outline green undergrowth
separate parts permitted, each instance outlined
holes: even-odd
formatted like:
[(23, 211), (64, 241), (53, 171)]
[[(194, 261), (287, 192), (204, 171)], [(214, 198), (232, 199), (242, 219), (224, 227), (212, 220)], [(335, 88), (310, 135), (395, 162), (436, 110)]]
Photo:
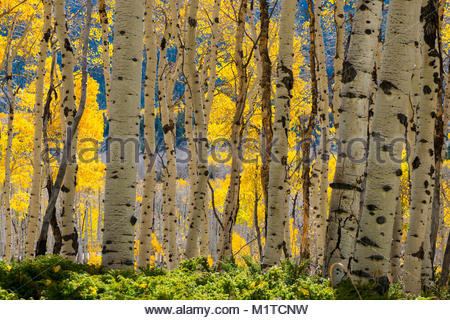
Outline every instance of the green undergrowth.
[[(258, 264), (246, 259), (246, 266), (239, 266), (231, 262), (220, 263), (218, 267), (210, 267), (206, 259), (200, 258), (182, 262), (176, 270), (169, 272), (160, 268), (154, 268), (136, 271), (107, 271), (100, 267), (72, 263), (58, 256), (47, 256), (9, 264), (0, 261), (0, 299), (149, 299), (185, 299), (189, 300), (214, 299), (261, 300), (278, 299), (289, 300), (320, 299), (324, 300), (341, 299), (360, 299), (359, 295), (364, 299), (400, 299), (404, 297), (399, 286), (392, 286), (388, 293), (381, 296), (377, 295), (371, 286), (359, 288), (357, 293), (351, 282), (345, 282), (335, 289), (331, 288), (329, 280), (307, 274), (305, 265), (298, 265), (288, 261), (283, 262), (281, 267), (275, 267), (263, 273)], [(436, 295), (430, 295), (430, 298), (443, 298)]]

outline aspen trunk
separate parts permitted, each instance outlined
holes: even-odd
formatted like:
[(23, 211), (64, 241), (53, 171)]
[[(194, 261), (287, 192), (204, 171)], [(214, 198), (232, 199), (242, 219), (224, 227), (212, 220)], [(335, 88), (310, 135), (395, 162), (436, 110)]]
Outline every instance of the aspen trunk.
[(186, 53), (185, 64), (187, 73), (188, 87), (189, 92), (188, 96), (191, 100), (193, 110), (193, 124), (194, 140), (197, 145), (197, 156), (195, 169), (197, 176), (195, 180), (195, 184), (190, 187), (194, 188), (191, 214), (188, 220), (188, 232), (185, 252), (184, 254), (186, 259), (192, 258), (198, 255), (198, 239), (206, 198), (208, 175), (209, 175), (207, 161), (208, 143), (206, 133), (207, 133), (204, 112), (201, 102), (201, 90), (199, 80), (199, 75), (195, 63), (195, 55), (197, 27), (198, 0), (192, 0), (189, 9), (187, 38), (186, 39)]
[[(219, 17), (221, 2), (221, 0), (215, 0), (214, 3), (211, 22), (211, 38), (210, 47), (208, 52), (209, 68), (209, 81), (204, 80), (203, 82), (207, 87), (205, 99), (203, 103), (204, 115), (205, 131), (202, 135), (207, 136), (211, 110), (214, 102), (214, 96), (216, 87), (217, 73), (217, 60), (219, 36), (220, 36), (219, 27)], [(200, 255), (204, 257), (209, 257), (210, 239), (210, 216), (209, 205), (211, 196), (213, 196), (209, 193), (214, 191), (209, 190), (210, 192), (207, 191), (205, 197), (201, 230), (202, 232), (200, 240)], [(193, 159), (197, 160), (198, 156)]]
[(417, 37), (417, 28), (413, 27), (418, 19), (420, 10), (420, 1), (393, 0), (390, 3), (385, 46), (382, 57), (380, 85), (377, 92), (373, 125), (373, 131), (370, 140), (365, 199), (360, 222), (358, 238), (351, 272), (356, 278), (364, 283), (375, 279), (378, 283), (377, 291), (384, 292), (389, 288), (388, 272), (390, 267), (389, 263), (396, 202), (399, 201), (398, 192), (400, 185), (402, 151), (404, 146), (404, 134), (408, 121), (408, 111), (409, 95), (411, 91), (411, 77), (414, 64), (414, 44)]
[(338, 110), (341, 106), (341, 100), (340, 96), (342, 87), (342, 80), (343, 66), (345, 51), (345, 13), (344, 8), (345, 4), (345, 0), (335, 0), (334, 20), (335, 24), (336, 36), (336, 50), (334, 64), (334, 79), (333, 102), (333, 115), (334, 125), (337, 131), (339, 128), (339, 114)]
[(442, 286), (446, 286), (447, 285), (450, 268), (450, 232), (447, 239), (447, 241), (446, 248), (444, 254), (442, 265), (441, 277), (440, 280), (439, 284)]
[(293, 27), (295, 19), (296, 9), (296, 3), (293, 1), (283, 1), (282, 5), (279, 36), (279, 55), (277, 63), (277, 75), (276, 79), (277, 85), (275, 105), (275, 118), (273, 130), (275, 142), (277, 143), (272, 146), (272, 153), (277, 158), (270, 162), (268, 193), (267, 236), (264, 250), (263, 267), (266, 268), (279, 264), (281, 257), (282, 250), (287, 251), (287, 245), (285, 237), (285, 226), (288, 222), (286, 218), (288, 210), (287, 200), (288, 186), (288, 179), (287, 160), (289, 144), (288, 140), (290, 120), (290, 104), (294, 82), (292, 67), (293, 63), (293, 41), (294, 31)]
[[(175, 144), (176, 128), (173, 108), (175, 107), (167, 103), (166, 99), (160, 100), (161, 116), (161, 122), (163, 129), (165, 144), (166, 164), (164, 170), (164, 175), (163, 184), (164, 186), (163, 201), (164, 232), (163, 236), (166, 252), (166, 260), (169, 270), (173, 269), (177, 265), (178, 261), (176, 238), (177, 231), (176, 228), (177, 223), (176, 200), (176, 153)], [(169, 85), (169, 89), (166, 91), (165, 98), (168, 94), (171, 97), (173, 93), (173, 86)], [(159, 86), (161, 90), (166, 90), (165, 86), (161, 83), (162, 78), (160, 78)]]
[(270, 25), (269, 6), (267, 0), (260, 0), (260, 29), (259, 44), (258, 48), (261, 59), (261, 67), (262, 71), (261, 84), (261, 106), (262, 118), (261, 141), (261, 154), (262, 164), (260, 172), (263, 197), (265, 208), (265, 224), (267, 224), (268, 210), (268, 198), (269, 172), (271, 157), (271, 152), (273, 135), (272, 120), (272, 107), (271, 94), (272, 82), (271, 84), (272, 65), (269, 54), (268, 41), (269, 43), (269, 29)]
[(5, 212), (6, 234), (6, 247), (4, 255), (7, 262), (11, 261), (12, 255), (12, 244), (13, 240), (12, 231), (13, 233), (12, 227), (13, 221), (11, 211), (11, 205), (10, 201), (11, 195), (11, 173), (12, 147), (14, 128), (15, 106), (15, 93), (13, 92), (12, 77), (12, 62), (13, 56), (11, 53), (10, 43), (7, 49), (7, 70), (6, 74), (8, 95), (9, 108), (7, 130), (7, 141), (4, 166), (5, 174), (3, 189), (3, 207)]
[(310, 216), (310, 200), (311, 178), (310, 174), (311, 168), (310, 150), (312, 141), (312, 133), (315, 128), (318, 109), (318, 87), (316, 71), (316, 37), (314, 7), (312, 0), (308, 0), (308, 14), (310, 21), (309, 25), (310, 45), (309, 51), (310, 59), (311, 92), (312, 98), (312, 102), (310, 118), (308, 122), (308, 126), (302, 134), (301, 148), (302, 160), (302, 172), (301, 176), (302, 180), (303, 202), (303, 222), (301, 240), (301, 245), (300, 258), (303, 260), (309, 258), (310, 251), (309, 240), (309, 233), (310, 228), (309, 224)]
[[(76, 103), (74, 83), (74, 55), (68, 33), (65, 15), (64, 0), (55, 0), (55, 17), (56, 31), (60, 46), (62, 61), (62, 104), (64, 115), (65, 122), (70, 128), (76, 114)], [(74, 201), (76, 189), (76, 153), (77, 137), (75, 136), (68, 162), (63, 184), (61, 189), (63, 206), (61, 214), (63, 247), (62, 248), (62, 255), (72, 261), (76, 261), (76, 246), (75, 241), (77, 233), (74, 222)]]
[(106, 171), (105, 202), (104, 227), (105, 231), (103, 237), (102, 264), (109, 269), (126, 269), (133, 268), (133, 247), (135, 218), (133, 220), (136, 197), (136, 183), (137, 165), (136, 156), (138, 152), (140, 95), (143, 42), (143, 17), (145, 6), (143, 0), (135, 0), (131, 1), (117, 0), (116, 5), (116, 12), (114, 32), (115, 46), (112, 64), (111, 99), (111, 111), (109, 121), (110, 126), (109, 149), (111, 156)]
[[(348, 267), (354, 248), (358, 224), (363, 178), (366, 166), (368, 115), (369, 100), (372, 88), (372, 77), (382, 18), (382, 1), (368, 1), (360, 0), (357, 4), (352, 25), (352, 33), (349, 43), (348, 51), (343, 65), (341, 99), (341, 105), (337, 107), (339, 116), (338, 141), (338, 152), (334, 179), (331, 185), (332, 191), (329, 213), (329, 221), (327, 229), (324, 274), (328, 275), (331, 266), (336, 263), (341, 263)], [(335, 266), (333, 278), (337, 283), (344, 274), (344, 270)]]
[(110, 108), (111, 103), (110, 100), (111, 83), (110, 64), (109, 41), (109, 24), (106, 5), (105, 0), (98, 0), (99, 12), (99, 16), (101, 25), (102, 39), (102, 55), (103, 71), (105, 86), (106, 113), (106, 117), (109, 118)]
[(439, 58), (438, 29), (437, 0), (423, 0), (420, 19), (423, 39), (423, 57), (422, 80), (423, 95), (417, 111), (416, 146), (412, 164), (412, 176), (410, 222), (407, 236), (404, 269), (406, 276), (404, 277), (405, 291), (418, 296), (421, 291), (421, 269), (425, 258), (426, 248), (430, 249), (429, 234), (426, 230), (430, 230), (431, 215), (435, 178), (434, 140), (433, 140), (438, 99), (440, 64)]
[(218, 261), (233, 257), (232, 246), (232, 235), (234, 226), (239, 208), (239, 198), (241, 171), (241, 161), (239, 157), (239, 149), (241, 145), (242, 135), (242, 127), (243, 113), (245, 108), (248, 88), (248, 77), (246, 68), (244, 64), (244, 58), (243, 44), (245, 32), (245, 25), (247, 14), (248, 5), (246, 0), (241, 0), (238, 15), (235, 50), (234, 55), (237, 70), (238, 88), (238, 96), (236, 102), (236, 107), (231, 128), (231, 165), (230, 180), (224, 206), (223, 217), (224, 228), (219, 238), (218, 253)]
[(42, 37), (40, 41), (39, 52), (39, 59), (37, 67), (36, 84), (34, 121), (35, 133), (34, 131), (33, 162), (33, 173), (31, 186), (28, 219), (27, 234), (25, 244), (25, 257), (29, 258), (33, 256), (35, 247), (36, 234), (38, 230), (38, 223), (41, 199), (41, 189), (42, 159), (43, 123), (44, 103), (43, 99), (44, 91), (45, 65), (51, 33), (52, 4), (51, 0), (45, 0), (43, 3), (43, 18)]
[(316, 0), (314, 11), (315, 16), (316, 44), (316, 52), (318, 73), (317, 74), (319, 106), (319, 120), (321, 132), (321, 143), (318, 156), (320, 163), (320, 182), (319, 205), (319, 209), (314, 219), (315, 223), (314, 228), (317, 238), (317, 258), (319, 268), (322, 270), (324, 258), (326, 230), (326, 222), (328, 214), (328, 170), (330, 146), (329, 138), (329, 118), (328, 109), (329, 107), (328, 82), (323, 32), (321, 25), (321, 0)]
[(155, 156), (156, 152), (155, 147), (155, 93), (157, 61), (157, 57), (154, 26), (153, 19), (153, 0), (146, 0), (145, 23), (145, 47), (147, 58), (147, 62), (145, 82), (145, 105), (144, 124), (145, 146), (144, 161), (145, 159), (145, 174), (143, 190), (143, 197), (140, 218), (139, 246), (138, 267), (144, 268), (150, 266), (151, 258), (153, 253), (151, 239), (152, 241), (156, 178), (154, 164), (156, 159)]
[(396, 206), (396, 210), (394, 214), (394, 220), (392, 240), (391, 250), (390, 257), (390, 268), (391, 280), (393, 283), (397, 283), (401, 281), (401, 266), (402, 254), (403, 220), (403, 213), (401, 199), (398, 199)]

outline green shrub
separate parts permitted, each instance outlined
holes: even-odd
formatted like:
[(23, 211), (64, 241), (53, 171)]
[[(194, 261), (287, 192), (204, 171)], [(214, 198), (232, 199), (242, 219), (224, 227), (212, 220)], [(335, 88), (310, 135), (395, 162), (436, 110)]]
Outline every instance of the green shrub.
[[(274, 267), (263, 273), (258, 262), (254, 261), (249, 257), (243, 258), (247, 266), (238, 266), (232, 260), (223, 262), (217, 267), (210, 267), (207, 260), (201, 257), (182, 262), (178, 268), (170, 272), (160, 268), (148, 268), (137, 271), (108, 271), (95, 266), (75, 264), (57, 256), (47, 256), (10, 264), (0, 261), (0, 299), (81, 299), (85, 300), (100, 299), (144, 299), (148, 300), (157, 299), (195, 300), (212, 299), (264, 300), (279, 299), (359, 299), (358, 294), (350, 281), (345, 281), (336, 288), (331, 288), (330, 281), (317, 276), (312, 276), (307, 273), (308, 263), (298, 265), (290, 261), (283, 261), (280, 267)], [(394, 299), (411, 298), (404, 295), (399, 284), (392, 285), (388, 293), (381, 296), (376, 294), (373, 283), (357, 289), (363, 299)], [(441, 288), (436, 288), (423, 298), (436, 299), (444, 299), (449, 297), (448, 291)]]

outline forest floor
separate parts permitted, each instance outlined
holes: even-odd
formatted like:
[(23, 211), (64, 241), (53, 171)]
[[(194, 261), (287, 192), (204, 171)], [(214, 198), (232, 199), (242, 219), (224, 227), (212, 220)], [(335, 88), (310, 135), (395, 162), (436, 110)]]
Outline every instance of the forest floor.
[[(382, 295), (378, 294), (373, 286), (360, 287), (357, 291), (351, 282), (344, 282), (336, 288), (332, 288), (329, 280), (307, 274), (307, 265), (297, 265), (287, 261), (283, 262), (282, 266), (273, 268), (263, 273), (258, 265), (246, 258), (246, 266), (238, 266), (232, 263), (220, 263), (220, 269), (210, 266), (206, 259), (200, 258), (183, 262), (176, 270), (169, 272), (160, 268), (154, 268), (137, 271), (107, 271), (98, 266), (72, 263), (58, 256), (47, 256), (8, 264), (0, 260), (0, 299), (73, 299), (77, 300), (88, 299), (119, 299), (123, 300), (140, 299), (151, 300), (155, 299), (174, 300), (188, 299), (197, 300), (209, 299), (264, 300), (278, 299), (287, 300), (300, 300), (319, 299), (323, 300), (346, 299), (412, 299), (403, 294), (399, 284), (392, 285), (387, 293)], [(447, 289), (437, 287), (431, 292), (418, 299), (450, 299), (450, 294)]]

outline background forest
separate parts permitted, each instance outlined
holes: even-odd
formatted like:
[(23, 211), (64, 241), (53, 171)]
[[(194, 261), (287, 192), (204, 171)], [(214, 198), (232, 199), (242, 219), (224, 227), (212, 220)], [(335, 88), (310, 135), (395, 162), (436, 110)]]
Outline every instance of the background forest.
[[(83, 298), (226, 299), (360, 298), (418, 296), (424, 292), (446, 299), (450, 263), (450, 146), (449, 142), (450, 66), (450, 1), (439, 0), (51, 0), (2, 0), (0, 4), (0, 173), (1, 195), (0, 248), (0, 298)], [(371, 286), (367, 292), (355, 289), (356, 284)], [(34, 281), (36, 287), (24, 289), (24, 284)]]

